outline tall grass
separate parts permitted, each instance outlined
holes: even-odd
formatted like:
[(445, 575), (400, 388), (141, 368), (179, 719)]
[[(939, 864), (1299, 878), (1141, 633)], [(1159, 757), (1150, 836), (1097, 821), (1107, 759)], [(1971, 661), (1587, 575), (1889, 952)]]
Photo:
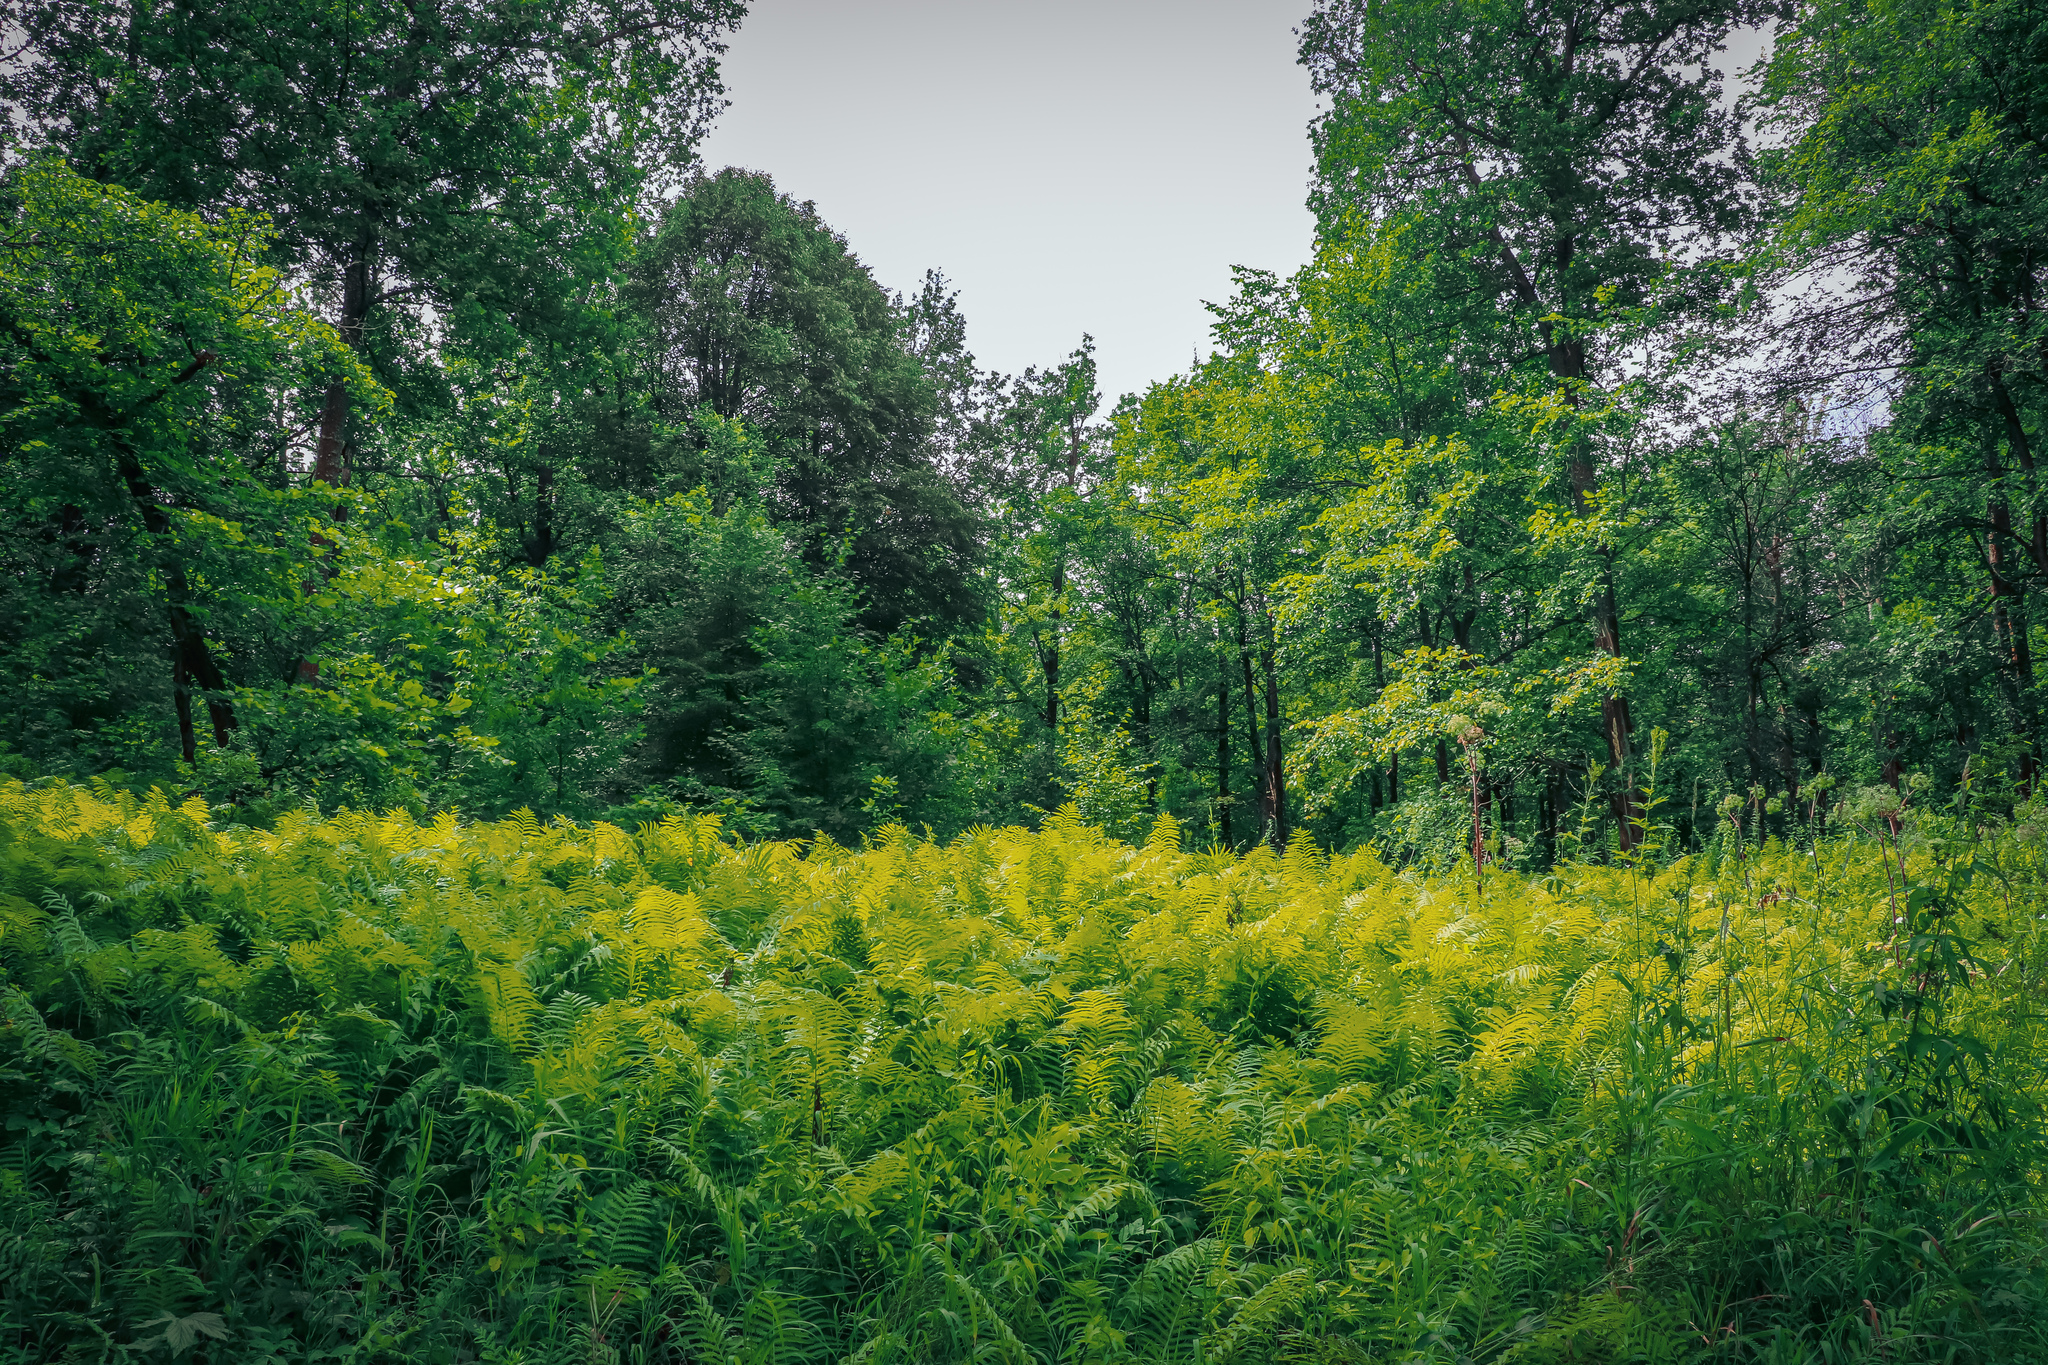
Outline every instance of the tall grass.
[(1132, 848), (1066, 817), (936, 844), (890, 828), (862, 847), (733, 844), (710, 819), (640, 828), (293, 814), (266, 831), (213, 824), (202, 807), (69, 785), (0, 787), (0, 1104), (0, 1348), (23, 1360), (632, 1362), (1998, 1360), (2048, 1359), (2040, 1183), (2044, 869), (2040, 830), (1864, 806), (1809, 848), (1744, 839), (1732, 818), (1708, 853), (1531, 878), (1397, 875), (1370, 854), (1191, 852), (1169, 820)]

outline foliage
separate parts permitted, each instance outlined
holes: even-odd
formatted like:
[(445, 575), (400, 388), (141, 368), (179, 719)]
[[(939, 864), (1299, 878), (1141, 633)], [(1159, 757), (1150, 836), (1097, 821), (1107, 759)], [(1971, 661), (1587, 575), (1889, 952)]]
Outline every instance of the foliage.
[[(80, 172), (191, 211), (233, 207), (268, 214), (277, 227), (269, 262), (317, 284), (338, 332), (410, 406), (435, 398), (431, 342), (437, 334), (498, 354), (523, 338), (576, 336), (588, 324), (586, 285), (616, 262), (640, 193), (681, 177), (719, 99), (716, 58), (744, 10), (728, 0), (567, 0), (543, 4), (472, 0), (332, 6), (279, 0), (227, 10), (135, 10), (121, 4), (56, 2), (21, 6), (18, 49), (0, 71), (11, 133), (60, 153)], [(345, 440), (341, 408), (327, 404), (320, 434), (331, 447)], [(342, 484), (351, 465), (332, 448), (325, 453), (330, 484)]]
[(629, 298), (644, 316), (655, 409), (678, 425), (703, 408), (752, 430), (774, 464), (774, 513), (797, 529), (812, 561), (836, 564), (864, 593), (868, 623), (885, 631), (923, 617), (950, 623), (972, 615), (976, 602), (967, 571), (974, 558), (976, 528), (954, 489), (933, 467), (931, 447), (939, 399), (934, 380), (910, 349), (904, 317), (810, 203), (796, 204), (763, 174), (729, 170), (690, 181), (635, 258)]
[(729, 843), (714, 816), (675, 816), (642, 827), (289, 812), (267, 830), (213, 823), (199, 803), (18, 781), (0, 791), (7, 1149), (0, 1185), (0, 1333), (20, 1358), (796, 1360), (1338, 1360), (2019, 1359), (2048, 1348), (2038, 1198), (2040, 925), (2048, 867), (2034, 810), (2017, 826), (1856, 793), (1810, 848), (1730, 834), (1703, 856), (1667, 857), (1653, 804), (1632, 864), (1486, 881), (1397, 875), (1372, 854), (1188, 852), (1170, 819), (1127, 846), (1062, 812), (1037, 831), (981, 829), (942, 844), (887, 826), (864, 846)]
[[(755, 172), (695, 168), (731, 0), (462, 0), (213, 9), (33, 0), (0, 63), (0, 774), (0, 1350), (25, 1360), (572, 1362), (2048, 1360), (2039, 1017), (2048, 875), (2037, 682), (2048, 519), (2034, 464), (2045, 396), (2041, 8), (2035, 0), (1628, 0), (1612, 5), (1320, 0), (1300, 32), (1317, 93), (1314, 257), (1290, 279), (1242, 268), (1192, 369), (1106, 404), (1092, 343), (1014, 376), (980, 371), (943, 275), (892, 296), (812, 206)], [(1714, 65), (1734, 34), (1776, 24), (1754, 105)]]
[[(13, 168), (0, 187), (0, 458), (7, 520), (4, 673), (12, 745), (38, 768), (164, 768), (171, 754), (194, 760), (194, 698), (209, 712), (217, 744), (236, 724), (217, 640), (230, 639), (228, 668), (254, 632), (233, 629), (289, 605), (312, 568), (315, 508), (280, 479), (285, 431), (302, 418), (308, 388), (333, 382), (381, 396), (331, 330), (311, 319), (263, 258), (270, 228), (258, 214), (229, 212), (218, 224), (84, 179), (47, 157)], [(178, 749), (161, 742), (176, 710)]]

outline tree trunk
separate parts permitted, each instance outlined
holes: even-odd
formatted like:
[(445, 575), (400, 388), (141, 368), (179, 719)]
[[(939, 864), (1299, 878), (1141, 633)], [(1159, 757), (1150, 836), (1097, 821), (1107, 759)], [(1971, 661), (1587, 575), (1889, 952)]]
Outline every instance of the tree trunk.
[(1266, 723), (1265, 766), (1265, 802), (1270, 840), (1276, 850), (1284, 851), (1289, 835), (1284, 777), (1283, 753), (1276, 662), (1276, 650), (1271, 619), (1262, 600), (1258, 605), (1262, 624), (1260, 655), (1264, 682)]
[(1124, 670), (1126, 679), (1135, 694), (1132, 709), (1132, 744), (1145, 761), (1147, 801), (1146, 808), (1149, 812), (1157, 812), (1157, 790), (1159, 766), (1155, 759), (1152, 738), (1152, 723), (1153, 673), (1142, 649), (1143, 641), (1142, 632), (1133, 626), (1129, 631), (1132, 663)]
[(534, 536), (529, 558), (534, 567), (543, 568), (556, 551), (554, 519), (554, 471), (551, 465), (543, 465), (537, 470), (534, 518)]
[(2021, 760), (2020, 786), (2023, 794), (2031, 794), (2035, 779), (2033, 749), (2035, 739), (2030, 711), (2033, 665), (2022, 612), (2019, 584), (2006, 572), (2005, 547), (2012, 539), (2010, 510), (2002, 492), (2002, 473), (1994, 456), (1989, 462), (1993, 491), (1988, 506), (1989, 530), (1986, 547), (1992, 622), (2004, 669), (2009, 669), (2012, 681), (2010, 695), (2019, 731), (2030, 747)]
[(1053, 604), (1050, 610), (1049, 642), (1043, 649), (1043, 667), (1046, 683), (1046, 697), (1045, 716), (1047, 725), (1056, 743), (1059, 718), (1060, 654), (1060, 625), (1065, 579), (1064, 554), (1055, 561), (1052, 583)]
[[(1376, 619), (1371, 638), (1376, 693), (1383, 693), (1385, 688), (1383, 657), (1382, 623)], [(1390, 755), (1387, 777), (1387, 806), (1391, 807), (1399, 804), (1399, 756), (1398, 751)], [(1374, 785), (1376, 806), (1378, 791), (1378, 778), (1375, 774)]]
[[(1632, 848), (1636, 835), (1637, 801), (1629, 768), (1632, 722), (1625, 694), (1611, 693), (1601, 701), (1602, 726), (1610, 756), (1610, 765), (1623, 785), (1610, 800), (1619, 830), (1619, 846), (1625, 852)], [(1595, 551), (1599, 564), (1599, 586), (1588, 613), (1596, 648), (1613, 659), (1621, 656), (1619, 613), (1614, 588), (1613, 552), (1604, 545)], [(1571, 500), (1575, 515), (1582, 521), (1590, 516), (1599, 481), (1592, 451), (1582, 443), (1568, 460)], [(1558, 377), (1576, 381), (1583, 380), (1584, 358), (1579, 342), (1572, 341), (1551, 348), (1551, 369)]]
[(197, 750), (187, 686), (195, 682), (202, 691), (216, 747), (225, 747), (237, 722), (231, 703), (224, 696), (228, 684), (213, 657), (202, 626), (189, 610), (190, 590), (183, 566), (170, 559), (166, 565), (166, 580), (171, 600), (168, 613), (173, 635), (174, 662), (173, 666), (174, 702), (180, 723), (182, 755), (187, 763), (196, 762)]
[[(1576, 409), (1580, 401), (1578, 386), (1586, 382), (1588, 363), (1582, 338), (1555, 328), (1547, 317), (1557, 310), (1545, 306), (1527, 269), (1496, 225), (1489, 234), (1503, 269), (1503, 291), (1540, 314), (1536, 324), (1551, 374), (1564, 382), (1563, 402)], [(1628, 771), (1632, 723), (1625, 695), (1615, 694), (1602, 699), (1602, 722), (1612, 767), (1624, 784), (1612, 801), (1620, 831), (1620, 847), (1625, 851), (1633, 846), (1638, 803)], [(1620, 656), (1619, 616), (1614, 587), (1612, 549), (1603, 547), (1596, 552), (1600, 563), (1600, 585), (1589, 614), (1596, 647), (1611, 658)], [(1592, 451), (1583, 441), (1568, 459), (1570, 494), (1575, 515), (1582, 520), (1589, 518), (1599, 476)], [(1551, 251), (1561, 277), (1576, 251), (1573, 234), (1561, 231)], [(1470, 185), (1477, 190), (1483, 181), (1461, 134), (1462, 173)]]
[[(1260, 741), (1255, 684), (1249, 646), (1242, 619), (1240, 615), (1239, 632), (1239, 650), (1246, 709), (1248, 758), (1257, 770), (1264, 768), (1260, 757), (1263, 746)], [(1259, 831), (1255, 838), (1263, 838), (1270, 827), (1271, 818), (1264, 781), (1260, 780), (1255, 786), (1258, 795)]]
[(2002, 378), (1994, 365), (1989, 376), (1994, 405), (1998, 410), (2009, 450), (2019, 465), (2032, 510), (2025, 547), (2038, 572), (2048, 572), (2048, 509), (2040, 501), (2031, 443), (2018, 410)]
[(1230, 727), (1230, 690), (1229, 671), (1224, 656), (1219, 652), (1217, 735), (1217, 817), (1221, 842), (1226, 847), (1234, 847), (1231, 817), (1230, 749), (1228, 732)]
[[(340, 490), (350, 478), (348, 427), (351, 404), (347, 385), (339, 379), (330, 382), (324, 395), (312, 476), (315, 482)], [(344, 266), (341, 314), (337, 322), (337, 333), (344, 344), (360, 355), (369, 306), (371, 263), (375, 240), (366, 228), (359, 233), (351, 259)], [(294, 671), (298, 681), (309, 684), (318, 682), (318, 665), (310, 658), (300, 657)], [(347, 520), (347, 505), (337, 500), (330, 508), (330, 518), (337, 523)], [(333, 543), (316, 531), (311, 538), (315, 548), (327, 548)], [(309, 595), (318, 585), (307, 583)]]
[[(347, 385), (338, 379), (328, 385), (324, 398), (312, 478), (337, 489), (346, 485), (349, 480), (347, 426), (351, 404)], [(359, 234), (352, 257), (343, 267), (343, 299), (336, 330), (343, 343), (360, 354), (369, 305), (371, 266), (375, 243), (367, 228)], [(345, 520), (346, 508), (337, 503), (332, 514), (336, 520)]]
[[(1612, 766), (1622, 785), (1610, 800), (1619, 830), (1619, 848), (1629, 852), (1636, 840), (1635, 821), (1640, 811), (1629, 768), (1632, 722), (1626, 695), (1614, 691), (1601, 699), (1602, 724)], [(1602, 563), (1600, 591), (1596, 594), (1593, 612), (1593, 627), (1596, 646), (1612, 659), (1621, 656), (1618, 612), (1613, 591), (1611, 550), (1598, 551)]]
[[(231, 703), (226, 698), (227, 682), (213, 657), (202, 624), (193, 612), (190, 579), (171, 542), (171, 522), (133, 449), (112, 414), (105, 414), (105, 420), (95, 423), (105, 428), (115, 451), (118, 470), (149, 536), (160, 548), (159, 565), (166, 585), (173, 652), (173, 697), (179, 723), (181, 752), (186, 762), (196, 762), (197, 746), (188, 688), (195, 683), (202, 690), (216, 745), (224, 747), (237, 722)], [(189, 381), (214, 359), (212, 352), (204, 352), (173, 381), (174, 386)]]

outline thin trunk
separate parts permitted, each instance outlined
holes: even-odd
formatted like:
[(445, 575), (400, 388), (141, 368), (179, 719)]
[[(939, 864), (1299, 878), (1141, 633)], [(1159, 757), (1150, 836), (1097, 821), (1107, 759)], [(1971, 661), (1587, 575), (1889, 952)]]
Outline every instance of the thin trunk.
[(1228, 732), (1230, 727), (1230, 681), (1226, 658), (1219, 652), (1218, 708), (1217, 719), (1217, 800), (1218, 822), (1222, 844), (1226, 847), (1234, 847), (1231, 816), (1230, 749)]
[[(226, 698), (227, 684), (206, 640), (203, 625), (192, 609), (193, 595), (186, 569), (174, 552), (169, 516), (158, 501), (146, 472), (111, 412), (99, 424), (107, 431), (116, 454), (118, 471), (152, 541), (160, 547), (159, 564), (167, 590), (167, 614), (172, 636), (173, 698), (179, 722), (181, 752), (186, 762), (196, 762), (197, 748), (189, 692), (193, 683), (202, 690), (216, 746), (224, 747), (237, 723), (231, 703)], [(173, 381), (173, 385), (188, 382), (215, 358), (211, 352), (204, 352)]]
[[(1632, 721), (1626, 696), (1617, 692), (1601, 699), (1602, 726), (1610, 756), (1610, 765), (1623, 784), (1611, 799), (1619, 831), (1619, 846), (1625, 853), (1634, 845), (1637, 800), (1629, 770)], [(1612, 547), (1601, 546), (1595, 552), (1599, 562), (1599, 585), (1588, 613), (1596, 647), (1611, 658), (1619, 658), (1621, 651), (1619, 615), (1615, 592)], [(1581, 444), (1568, 461), (1573, 512), (1582, 520), (1590, 516), (1593, 499), (1598, 489), (1598, 474), (1591, 449)], [(1583, 377), (1583, 357), (1574, 341), (1561, 350), (1567, 353), (1568, 367), (1560, 369), (1560, 349), (1553, 350), (1552, 369), (1560, 377), (1576, 379)]]
[(1990, 526), (1986, 544), (1992, 623), (2004, 667), (2011, 669), (2011, 699), (2018, 727), (2030, 750), (2021, 760), (2020, 787), (2029, 794), (2035, 782), (2033, 748), (2036, 741), (2028, 704), (2031, 697), (2033, 666), (2022, 610), (2019, 584), (2006, 571), (2005, 547), (2012, 539), (2010, 510), (2003, 494), (2002, 472), (1994, 455), (1988, 462), (1993, 489), (1988, 508)]
[(181, 660), (176, 660), (173, 666), (173, 695), (174, 709), (179, 729), (181, 754), (186, 764), (196, 763), (197, 749), (196, 736), (187, 684), (188, 680)]
[(533, 543), (529, 555), (530, 562), (536, 567), (543, 567), (556, 551), (553, 514), (554, 486), (554, 469), (546, 464), (537, 470)]
[(1147, 661), (1139, 649), (1143, 638), (1134, 630), (1132, 634), (1137, 641), (1132, 650), (1134, 661), (1126, 676), (1135, 691), (1132, 713), (1132, 745), (1144, 758), (1146, 775), (1147, 811), (1157, 811), (1158, 764), (1153, 756), (1152, 721), (1153, 676)]
[[(350, 479), (348, 428), (351, 404), (347, 383), (337, 379), (329, 383), (324, 395), (312, 476), (315, 482), (340, 490)], [(359, 232), (351, 258), (343, 267), (343, 297), (337, 332), (344, 345), (361, 354), (369, 306), (371, 263), (375, 242), (368, 228)], [(294, 669), (297, 680), (310, 685), (318, 683), (318, 664), (302, 656)], [(330, 518), (337, 523), (347, 520), (347, 505), (339, 500), (330, 507)], [(331, 547), (332, 541), (315, 530), (310, 539), (317, 550)], [(319, 587), (317, 581), (306, 583), (309, 596)], [(331, 567), (315, 570), (332, 574)]]
[(1762, 675), (1759, 661), (1752, 653), (1746, 683), (1746, 698), (1745, 719), (1750, 781), (1752, 785), (1760, 783), (1764, 775), (1764, 767), (1761, 710)]
[(1476, 899), (1483, 904), (1483, 869), (1485, 857), (1477, 748), (1472, 744), (1466, 744), (1466, 753), (1470, 790), (1472, 830), (1471, 851), (1474, 867)]
[[(347, 427), (351, 404), (347, 385), (338, 379), (328, 385), (324, 398), (313, 472), (314, 479), (335, 488), (344, 487), (349, 480)], [(360, 233), (350, 260), (343, 267), (343, 298), (337, 329), (341, 342), (360, 353), (369, 306), (371, 265), (375, 239), (367, 230)], [(336, 521), (346, 518), (345, 508), (338, 503), (332, 512)]]
[(1548, 766), (1546, 773), (1545, 787), (1539, 820), (1544, 846), (1545, 865), (1554, 865), (1557, 859), (1563, 805), (1562, 772), (1558, 766)]
[[(1385, 688), (1381, 623), (1376, 621), (1372, 636), (1373, 661), (1375, 677), (1375, 687), (1379, 693), (1383, 693)], [(1387, 778), (1387, 803), (1390, 807), (1399, 803), (1399, 756), (1397, 752), (1390, 756)], [(1375, 797), (1378, 792), (1378, 778), (1376, 774), (1375, 779)]]
[[(1639, 807), (1629, 768), (1632, 721), (1626, 695), (1616, 692), (1603, 697), (1601, 704), (1602, 723), (1612, 766), (1623, 784), (1611, 799), (1619, 831), (1619, 846), (1624, 853), (1632, 848), (1636, 840), (1635, 822)], [(1612, 586), (1611, 553), (1602, 550), (1602, 587), (1596, 596), (1594, 630), (1596, 645), (1610, 657), (1620, 657), (1619, 622)]]
[[(1479, 596), (1472, 567), (1469, 560), (1461, 567), (1465, 591), (1464, 610), (1448, 612), (1452, 629), (1454, 642), (1460, 651), (1467, 654), (1471, 652), (1471, 628), (1479, 613)], [(1467, 660), (1467, 667), (1472, 662)]]
[[(1262, 767), (1260, 756), (1262, 748), (1260, 739), (1256, 700), (1256, 689), (1249, 647), (1240, 621), (1239, 647), (1247, 726), (1247, 755), (1255, 769)], [(1259, 837), (1264, 837), (1265, 831), (1270, 828), (1271, 814), (1267, 807), (1265, 787), (1262, 780), (1254, 784), (1258, 797)]]
[(190, 589), (182, 565), (170, 560), (166, 565), (166, 580), (171, 600), (168, 613), (172, 630), (174, 653), (174, 699), (180, 719), (181, 747), (186, 762), (196, 762), (196, 746), (187, 687), (195, 682), (202, 691), (216, 747), (225, 747), (238, 724), (231, 704), (226, 698), (227, 683), (212, 654), (202, 626), (189, 609)]
[(2024, 544), (2037, 572), (2048, 572), (2048, 507), (2042, 506), (2037, 485), (2035, 464), (2030, 441), (2018, 410), (2002, 377), (1994, 368), (1990, 375), (1990, 385), (1995, 407), (1999, 413), (2008, 447), (2021, 469), (2027, 496), (2032, 508), (2028, 536)]
[(1055, 562), (1052, 583), (1053, 604), (1050, 611), (1049, 640), (1043, 655), (1043, 666), (1046, 683), (1046, 722), (1056, 741), (1059, 718), (1060, 656), (1060, 626), (1065, 579), (1064, 553)]
[[(1260, 650), (1265, 690), (1266, 730), (1266, 802), (1271, 840), (1276, 850), (1284, 850), (1288, 834), (1280, 712), (1275, 652), (1270, 617), (1266, 617), (1264, 636)], [(1262, 618), (1266, 614), (1261, 603)]]

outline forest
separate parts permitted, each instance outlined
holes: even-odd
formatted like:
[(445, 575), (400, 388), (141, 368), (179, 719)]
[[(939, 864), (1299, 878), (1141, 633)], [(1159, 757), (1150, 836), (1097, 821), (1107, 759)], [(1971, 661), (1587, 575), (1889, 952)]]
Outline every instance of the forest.
[(1311, 262), (1290, 276), (1238, 267), (1204, 354), (1137, 393), (1103, 394), (1085, 316), (1068, 351), (1012, 374), (982, 367), (944, 265), (892, 291), (796, 185), (699, 157), (746, 14), (741, 0), (265, 0), (239, 5), (17, 0), (0, 41), (0, 1352), (22, 1361), (530, 1363), (2048, 1361), (2042, 991), (2048, 988), (2048, 822), (2031, 601), (2048, 586), (2048, 506), (2031, 451), (2048, 415), (2048, 9), (2025, 0), (1315, 0), (1297, 28), (1300, 79), (1314, 89)]

